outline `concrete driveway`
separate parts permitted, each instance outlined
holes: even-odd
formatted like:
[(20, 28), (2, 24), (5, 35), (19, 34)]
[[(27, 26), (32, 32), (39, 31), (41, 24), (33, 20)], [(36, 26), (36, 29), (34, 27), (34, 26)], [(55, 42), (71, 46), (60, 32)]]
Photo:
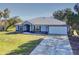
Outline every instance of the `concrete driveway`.
[(68, 36), (49, 36), (45, 38), (43, 39), (45, 40), (41, 41), (41, 42), (31, 53), (30, 55), (73, 55), (73, 52), (69, 42)]

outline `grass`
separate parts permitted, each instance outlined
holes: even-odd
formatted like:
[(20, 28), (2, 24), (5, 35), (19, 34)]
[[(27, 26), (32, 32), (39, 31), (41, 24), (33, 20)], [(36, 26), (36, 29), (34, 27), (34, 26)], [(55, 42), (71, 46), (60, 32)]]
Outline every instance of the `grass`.
[(32, 35), (28, 34), (30, 35), (18, 34), (6, 34), (13, 31), (13, 28), (12, 31), (10, 30), (7, 32), (0, 32), (0, 55), (8, 54), (11, 53), (12, 54), (11, 52), (13, 52), (13, 54), (22, 54), (25, 52), (27, 52), (24, 54), (29, 54), (27, 53), (34, 48), (39, 42), (39, 39), (44, 37), (45, 36), (37, 35)]

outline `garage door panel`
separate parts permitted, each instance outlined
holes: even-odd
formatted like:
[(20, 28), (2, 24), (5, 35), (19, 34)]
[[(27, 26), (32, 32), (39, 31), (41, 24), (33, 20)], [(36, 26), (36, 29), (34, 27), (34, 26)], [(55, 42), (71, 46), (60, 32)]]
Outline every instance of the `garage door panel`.
[(60, 27), (56, 26), (58, 27), (50, 26), (49, 27), (49, 34), (67, 34), (67, 27), (65, 26), (66, 27), (58, 26)]

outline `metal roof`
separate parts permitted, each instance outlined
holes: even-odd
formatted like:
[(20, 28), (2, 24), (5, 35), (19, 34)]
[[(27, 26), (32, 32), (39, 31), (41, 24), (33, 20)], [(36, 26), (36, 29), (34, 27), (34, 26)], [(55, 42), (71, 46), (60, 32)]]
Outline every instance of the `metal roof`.
[(61, 21), (57, 19), (55, 19), (52, 17), (39, 17), (35, 18), (25, 21), (26, 23), (27, 21), (30, 22), (31, 24), (38, 25), (66, 25), (66, 22)]

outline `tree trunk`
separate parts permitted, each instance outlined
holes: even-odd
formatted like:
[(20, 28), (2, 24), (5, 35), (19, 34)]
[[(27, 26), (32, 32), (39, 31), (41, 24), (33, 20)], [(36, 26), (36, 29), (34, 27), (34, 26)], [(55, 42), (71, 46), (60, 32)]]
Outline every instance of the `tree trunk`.
[(5, 31), (7, 31), (8, 28), (14, 24), (13, 22), (12, 24), (10, 24), (6, 27)]

